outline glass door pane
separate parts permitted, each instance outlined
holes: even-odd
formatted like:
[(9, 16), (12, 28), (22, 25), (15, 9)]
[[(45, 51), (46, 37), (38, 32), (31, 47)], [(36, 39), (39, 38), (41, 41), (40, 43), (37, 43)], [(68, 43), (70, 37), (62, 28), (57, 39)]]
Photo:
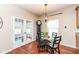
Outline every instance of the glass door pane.
[(14, 28), (15, 34), (14, 32), (15, 38), (15, 42), (16, 46), (22, 44), (23, 42), (23, 20), (21, 19), (17, 19), (16, 17), (14, 24), (15, 24)]
[(24, 19), (26, 20), (22, 19), (16, 18), (14, 20), (14, 41), (15, 39), (14, 44), (16, 46), (23, 44), (21, 43), (26, 43), (27, 40), (29, 40), (33, 39), (33, 22), (30, 20), (28, 20)]
[(32, 21), (27, 20), (26, 23), (26, 39), (32, 39), (32, 33), (33, 35), (32, 31), (33, 33), (32, 29), (32, 25), (33, 27)]

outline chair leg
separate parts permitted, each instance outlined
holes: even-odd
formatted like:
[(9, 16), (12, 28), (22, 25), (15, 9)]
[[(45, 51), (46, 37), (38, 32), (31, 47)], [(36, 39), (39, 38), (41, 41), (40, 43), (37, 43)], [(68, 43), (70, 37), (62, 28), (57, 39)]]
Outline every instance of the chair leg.
[(53, 54), (57, 54), (56, 53), (60, 54), (60, 49), (59, 48), (51, 50), (52, 55)]
[(60, 55), (60, 48), (58, 48), (58, 52)]
[(54, 54), (54, 50), (52, 49), (51, 48), (50, 54)]

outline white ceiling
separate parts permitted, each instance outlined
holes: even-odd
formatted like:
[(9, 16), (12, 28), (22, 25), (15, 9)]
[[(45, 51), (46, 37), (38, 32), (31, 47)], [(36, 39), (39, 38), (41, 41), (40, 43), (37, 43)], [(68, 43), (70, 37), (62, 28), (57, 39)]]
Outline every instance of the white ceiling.
[[(45, 10), (44, 12), (45, 9), (44, 4), (18, 4), (20, 5), (16, 5), (18, 6), (28, 11), (29, 11), (34, 14), (38, 16), (42, 16), (40, 15), (44, 14)], [(63, 8), (70, 6), (72, 4), (48, 4), (47, 7), (47, 12), (49, 13), (57, 10)]]

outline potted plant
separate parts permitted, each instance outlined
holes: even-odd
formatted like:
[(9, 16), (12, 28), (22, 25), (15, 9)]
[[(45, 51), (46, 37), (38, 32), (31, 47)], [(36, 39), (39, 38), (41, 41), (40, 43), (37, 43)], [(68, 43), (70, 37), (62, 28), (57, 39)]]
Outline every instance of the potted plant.
[(48, 39), (48, 32), (44, 32), (44, 38), (47, 39)]

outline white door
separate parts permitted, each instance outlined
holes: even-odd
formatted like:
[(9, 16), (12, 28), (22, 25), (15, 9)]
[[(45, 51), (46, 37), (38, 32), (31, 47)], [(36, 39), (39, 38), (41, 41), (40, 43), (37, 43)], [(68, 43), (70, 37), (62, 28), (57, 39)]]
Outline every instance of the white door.
[(24, 41), (32, 40), (33, 38), (33, 22), (30, 20), (25, 20), (24, 22), (24, 26), (22, 27), (24, 27), (23, 31), (23, 35)]
[(15, 46), (21, 45), (23, 43), (27, 41), (32, 39), (33, 35), (33, 25), (32, 27), (33, 24), (31, 20), (27, 20), (16, 18), (15, 17), (14, 24), (14, 34)]
[(23, 35), (23, 26), (24, 22), (23, 19), (21, 19), (15, 18), (14, 23), (14, 33), (15, 45), (18, 46), (16, 45), (20, 45), (24, 42)]

